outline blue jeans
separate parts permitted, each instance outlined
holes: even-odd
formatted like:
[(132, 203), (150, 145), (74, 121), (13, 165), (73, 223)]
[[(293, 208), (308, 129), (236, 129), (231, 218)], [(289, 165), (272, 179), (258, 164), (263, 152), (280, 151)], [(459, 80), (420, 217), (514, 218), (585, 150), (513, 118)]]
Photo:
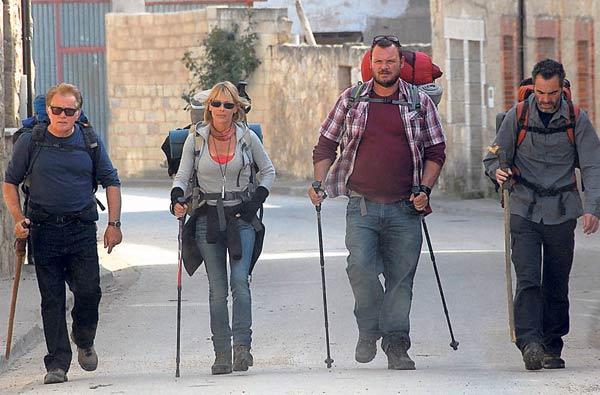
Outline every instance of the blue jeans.
[(69, 371), (72, 355), (66, 320), (66, 304), (65, 281), (74, 295), (74, 304), (71, 314), (73, 319), (72, 332), (78, 347), (90, 348), (94, 343), (98, 320), (98, 310), (101, 294), (95, 223), (91, 222), (86, 223), (76, 220), (63, 224), (34, 224), (31, 229), (31, 236), (36, 274), (41, 297), (41, 311), (46, 342), (48, 353), (44, 359), (47, 370), (58, 368)]
[(242, 257), (238, 260), (230, 259), (230, 274), (231, 292), (233, 303), (232, 328), (229, 325), (229, 316), (227, 299), (228, 295), (227, 261), (226, 257), (227, 253), (226, 239), (220, 237), (217, 243), (212, 244), (206, 243), (207, 220), (206, 216), (200, 216), (197, 221), (196, 228), (196, 241), (204, 260), (209, 283), (209, 298), (210, 322), (214, 352), (225, 352), (231, 350), (231, 340), (233, 327), (233, 345), (241, 345), (250, 346), (252, 332), (251, 295), (249, 285), (249, 271), (255, 238), (255, 229), (249, 224), (240, 219), (240, 233), (242, 252)]
[[(383, 337), (382, 347), (385, 343), (402, 341), (410, 342), (409, 332), (410, 328), (409, 317), (412, 299), (412, 288), (422, 242), (420, 215), (408, 200), (389, 204), (380, 204), (366, 200), (367, 213), (363, 216), (360, 209), (360, 197), (351, 197), (347, 207), (346, 222), (346, 246), (349, 251), (347, 262), (347, 272), (355, 299), (354, 313), (356, 318), (360, 335), (377, 339)], [(378, 277), (381, 272), (384, 276), (385, 290)]]

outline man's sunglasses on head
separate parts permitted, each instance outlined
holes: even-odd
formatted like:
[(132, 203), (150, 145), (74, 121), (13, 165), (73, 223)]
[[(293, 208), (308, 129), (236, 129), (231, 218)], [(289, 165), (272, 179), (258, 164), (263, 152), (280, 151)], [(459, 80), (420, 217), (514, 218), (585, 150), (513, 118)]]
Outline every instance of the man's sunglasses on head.
[(401, 45), (398, 37), (393, 35), (378, 35), (373, 38), (372, 46), (374, 46), (378, 44), (384, 40), (387, 40), (391, 42), (395, 45), (399, 47), (401, 47)]
[(225, 109), (233, 109), (235, 106), (235, 104), (231, 102), (223, 102), (216, 100), (212, 101), (211, 101), (210, 105), (213, 107), (218, 108), (222, 106), (220, 105), (223, 105)]
[(60, 115), (64, 111), (65, 115), (69, 117), (74, 116), (78, 109), (70, 108), (66, 108), (54, 106), (50, 106), (50, 109), (53, 115)]

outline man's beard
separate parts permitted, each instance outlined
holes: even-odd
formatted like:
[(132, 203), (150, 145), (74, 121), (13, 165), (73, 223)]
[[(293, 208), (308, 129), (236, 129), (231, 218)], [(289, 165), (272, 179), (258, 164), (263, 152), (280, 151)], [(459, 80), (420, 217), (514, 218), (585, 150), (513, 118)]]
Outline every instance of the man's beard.
[(390, 87), (396, 84), (398, 81), (400, 77), (400, 73), (399, 72), (395, 75), (392, 76), (394, 77), (387, 81), (384, 81), (380, 80), (375, 74), (373, 77), (376, 83), (384, 87)]

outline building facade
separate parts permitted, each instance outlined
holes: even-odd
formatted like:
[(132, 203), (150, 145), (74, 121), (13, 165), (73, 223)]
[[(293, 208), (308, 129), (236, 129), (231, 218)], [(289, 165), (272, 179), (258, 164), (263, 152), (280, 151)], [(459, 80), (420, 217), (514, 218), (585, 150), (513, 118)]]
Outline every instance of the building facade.
[(440, 183), (445, 190), (466, 197), (478, 197), (492, 194), (491, 184), (484, 175), (481, 161), (487, 147), (494, 136), (496, 114), (508, 109), (516, 103), (518, 86), (521, 78), (521, 57), (525, 77), (530, 76), (533, 65), (544, 58), (553, 58), (563, 63), (572, 86), (574, 101), (589, 114), (595, 126), (599, 119), (599, 98), (595, 92), (596, 85), (595, 65), (600, 53), (595, 44), (599, 38), (600, 2), (592, 0), (523, 0), (523, 52), (521, 56), (519, 29), (520, 25), (519, 0), (509, 0), (490, 2), (483, 0), (431, 0), (432, 49), (435, 62), (441, 66), (445, 73), (441, 80), (445, 93), (440, 108), (448, 138), (448, 157)]

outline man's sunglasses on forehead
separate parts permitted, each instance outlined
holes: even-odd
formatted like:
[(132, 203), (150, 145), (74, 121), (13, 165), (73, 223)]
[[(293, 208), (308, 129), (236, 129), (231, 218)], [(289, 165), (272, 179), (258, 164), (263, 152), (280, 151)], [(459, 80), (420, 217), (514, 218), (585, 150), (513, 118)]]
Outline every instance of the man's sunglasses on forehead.
[(50, 106), (50, 109), (53, 115), (60, 115), (64, 111), (65, 115), (69, 117), (74, 116), (78, 109), (71, 108), (67, 108), (55, 106)]
[(401, 45), (398, 37), (393, 35), (378, 35), (373, 38), (372, 46), (374, 46), (380, 43), (384, 40), (388, 40), (388, 41), (392, 42), (392, 44), (398, 47), (401, 47)]

